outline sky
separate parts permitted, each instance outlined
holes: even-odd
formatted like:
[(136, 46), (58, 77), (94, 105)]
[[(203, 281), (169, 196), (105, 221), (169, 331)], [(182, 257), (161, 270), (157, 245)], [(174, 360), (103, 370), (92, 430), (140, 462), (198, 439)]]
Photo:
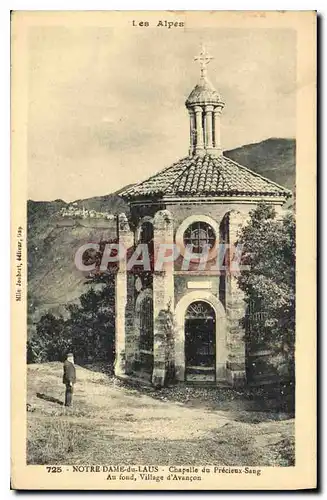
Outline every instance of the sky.
[(208, 29), (202, 30), (143, 28), (120, 29), (107, 27), (37, 26), (30, 29), (28, 40), (28, 198), (35, 200), (48, 200), (61, 199), (68, 201), (112, 193), (128, 184), (141, 181), (189, 153), (189, 117), (184, 104), (187, 97), (199, 80), (200, 70), (193, 57), (199, 54), (200, 43), (204, 42), (213, 59), (208, 67), (209, 78), (226, 102), (221, 121), (222, 146), (225, 150), (273, 137), (296, 137), (296, 35), (294, 31), (283, 29)]

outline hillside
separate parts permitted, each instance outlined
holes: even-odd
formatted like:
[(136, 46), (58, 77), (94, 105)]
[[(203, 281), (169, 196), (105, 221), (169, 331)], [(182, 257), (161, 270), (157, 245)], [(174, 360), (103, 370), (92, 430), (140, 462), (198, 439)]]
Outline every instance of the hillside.
[(296, 153), (296, 146), (295, 139), (285, 139), (271, 138), (261, 142), (247, 145), (229, 151), (225, 151), (224, 154), (231, 159), (260, 174), (289, 189), (293, 192), (295, 191), (295, 175)]
[[(85, 278), (83, 274), (76, 269), (74, 262), (74, 254), (80, 246), (90, 241), (97, 242), (115, 237), (116, 233), (115, 221), (108, 221), (101, 227), (91, 229), (78, 223), (73, 225), (62, 225), (62, 218), (58, 216), (58, 212), (69, 204), (62, 200), (48, 201), (36, 201), (28, 200), (28, 296), (29, 326), (31, 327), (47, 310), (51, 310), (54, 314), (65, 314), (65, 304), (77, 300), (80, 295), (86, 291)], [(295, 139), (269, 139), (259, 143), (246, 145), (236, 149), (224, 152), (226, 156), (288, 188), (294, 190), (295, 182)], [(77, 205), (89, 210), (104, 211), (115, 214), (129, 211), (128, 205), (119, 195), (124, 188), (114, 193), (76, 201)]]
[[(55, 315), (66, 314), (65, 305), (78, 299), (87, 289), (87, 282), (83, 273), (77, 270), (74, 261), (74, 256), (78, 248), (89, 242), (98, 242), (102, 240), (110, 240), (116, 236), (116, 221), (112, 220), (98, 223), (99, 227), (90, 228), (87, 224), (80, 221), (72, 221), (58, 216), (58, 212), (68, 204), (61, 200), (50, 202), (37, 202), (29, 200), (27, 209), (28, 225), (28, 320), (30, 333), (33, 323), (38, 321), (41, 316), (49, 310)], [(84, 206), (87, 210), (106, 211), (116, 214), (122, 211), (128, 212), (128, 206), (115, 192), (114, 194), (83, 200), (76, 201), (80, 207)]]
[(113, 193), (108, 195), (99, 196), (91, 198), (83, 199), (74, 201), (79, 205), (84, 206), (87, 210), (106, 211), (115, 214), (123, 212), (128, 212), (129, 208), (125, 201), (119, 196), (122, 191), (132, 186), (134, 184), (130, 184)]

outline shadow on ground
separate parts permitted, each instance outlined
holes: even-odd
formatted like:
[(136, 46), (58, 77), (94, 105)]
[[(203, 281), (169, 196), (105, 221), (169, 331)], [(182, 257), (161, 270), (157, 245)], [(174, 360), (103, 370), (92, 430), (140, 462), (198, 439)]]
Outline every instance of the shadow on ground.
[(37, 398), (50, 402), (55, 403), (61, 406), (64, 406), (64, 403), (60, 400), (51, 396), (41, 393), (37, 392), (36, 394)]
[(256, 387), (239, 390), (223, 387), (212, 387), (190, 386), (182, 385), (167, 387), (158, 390), (148, 387), (137, 385), (129, 386), (128, 382), (118, 382), (126, 387), (130, 387), (130, 390), (146, 395), (156, 400), (178, 403), (189, 408), (203, 409), (214, 412), (221, 411), (228, 413), (228, 417), (238, 422), (257, 423), (268, 421), (279, 421), (294, 418), (294, 386), (290, 385), (278, 385), (266, 387)]

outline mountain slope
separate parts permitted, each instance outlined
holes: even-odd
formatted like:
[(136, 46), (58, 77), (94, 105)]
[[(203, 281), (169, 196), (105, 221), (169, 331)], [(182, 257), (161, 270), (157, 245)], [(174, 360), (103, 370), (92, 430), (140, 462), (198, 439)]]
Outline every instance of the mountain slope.
[(283, 139), (271, 138), (261, 142), (247, 145), (228, 151), (224, 152), (225, 156), (256, 172), (293, 191), (295, 190), (295, 174), (296, 152), (296, 146), (295, 139)]
[[(87, 243), (113, 239), (116, 235), (116, 220), (107, 220), (98, 227), (89, 227), (86, 222), (64, 218), (59, 215), (60, 210), (70, 205), (61, 200), (50, 202), (42, 202), (29, 200), (27, 208), (28, 228), (28, 319), (30, 328), (48, 310), (57, 315), (66, 313), (65, 305), (78, 299), (81, 294), (87, 291), (85, 276), (81, 271), (77, 270), (74, 261), (75, 254), (79, 247)], [(108, 195), (77, 201), (77, 205), (88, 210), (104, 211), (115, 214), (123, 211), (128, 212), (128, 206), (116, 192)]]

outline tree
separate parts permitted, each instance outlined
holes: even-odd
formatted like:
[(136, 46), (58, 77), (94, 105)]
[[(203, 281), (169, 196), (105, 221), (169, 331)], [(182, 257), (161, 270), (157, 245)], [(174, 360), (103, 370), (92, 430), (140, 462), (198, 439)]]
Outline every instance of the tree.
[(71, 340), (67, 331), (64, 319), (60, 316), (58, 319), (52, 313), (47, 313), (41, 317), (36, 327), (36, 332), (27, 343), (27, 363), (36, 362), (53, 361), (62, 359), (65, 353), (69, 348)]
[(115, 320), (115, 307), (114, 284), (114, 279), (111, 279), (106, 285), (97, 290), (92, 288), (80, 297), (80, 305), (72, 304), (67, 306), (70, 316), (66, 323), (70, 331), (70, 335), (72, 339), (72, 348), (77, 357), (82, 360), (113, 360), (114, 356)]
[(68, 351), (73, 351), (78, 362), (98, 360), (112, 361), (114, 359), (115, 315), (114, 277), (112, 276), (97, 289), (91, 288), (85, 293), (80, 296), (79, 304), (69, 304), (65, 306), (70, 316), (65, 320), (61, 317), (57, 318), (51, 313), (44, 314), (37, 324), (35, 333), (27, 344), (27, 359), (28, 363), (63, 360)]
[(257, 324), (254, 320), (252, 335), (272, 351), (271, 362), (282, 376), (294, 378), (295, 323), (295, 222), (293, 213), (289, 211), (281, 218), (277, 217), (274, 209), (266, 205), (260, 205), (250, 213), (250, 219), (247, 225), (240, 232), (238, 243), (243, 244), (243, 264), (249, 265), (249, 270), (242, 271), (238, 277), (238, 285), (244, 292), (249, 309), (264, 312)]

